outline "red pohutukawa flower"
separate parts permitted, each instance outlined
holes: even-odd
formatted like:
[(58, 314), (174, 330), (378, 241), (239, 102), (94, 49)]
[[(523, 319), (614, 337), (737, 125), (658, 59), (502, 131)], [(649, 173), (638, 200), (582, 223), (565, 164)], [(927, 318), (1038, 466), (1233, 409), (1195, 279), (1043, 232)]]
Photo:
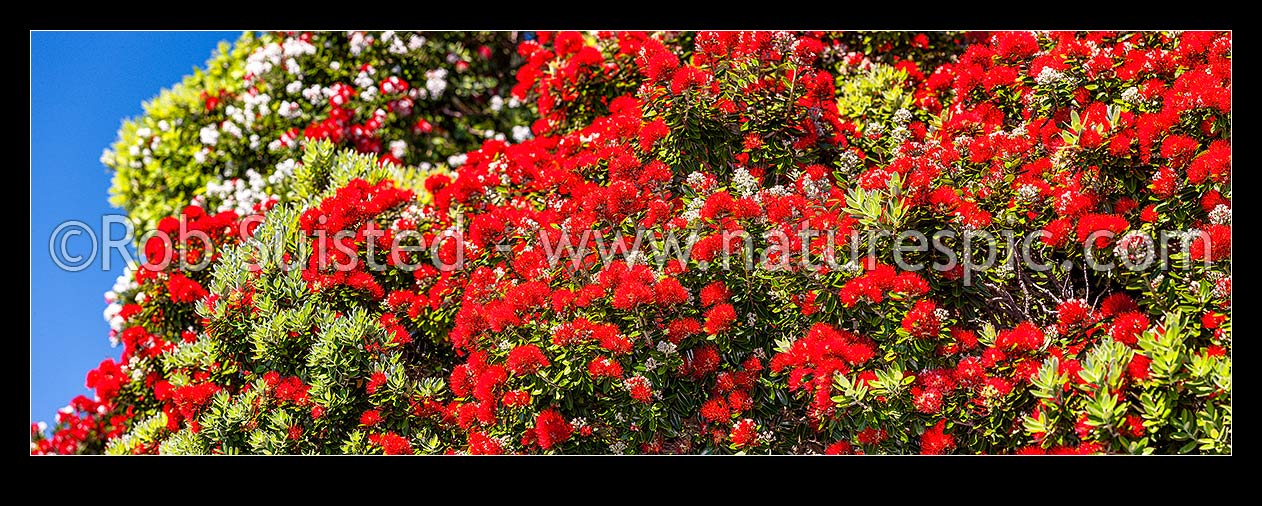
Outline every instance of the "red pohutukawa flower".
[(1212, 224), (1207, 226), (1196, 235), (1191, 244), (1189, 252), (1192, 260), (1204, 260), (1210, 262), (1214, 262), (1230, 257), (1231, 251), (1231, 227), (1226, 225)]
[(504, 453), (500, 442), (479, 432), (475, 431), (469, 434), (469, 445), (468, 450), (470, 455), (496, 455)]
[[(371, 376), (366, 388), (368, 393), (371, 394), (375, 393), (382, 386), (386, 384), (387, 380), (387, 376), (381, 371), (376, 371)], [(365, 425), (371, 425), (370, 423)]]
[(197, 282), (187, 277), (181, 273), (177, 272), (171, 274), (167, 282), (167, 287), (170, 293), (171, 299), (175, 302), (190, 303), (195, 302), (208, 295), (208, 292)]
[(921, 437), (921, 454), (930, 455), (945, 454), (955, 448), (955, 437), (945, 433), (945, 426), (946, 420), (939, 420), (935, 425), (925, 430)]
[(715, 335), (727, 331), (736, 319), (736, 315), (734, 307), (730, 304), (726, 303), (718, 303), (705, 313), (705, 318), (704, 329), (707, 334)]
[(1109, 332), (1110, 337), (1129, 346), (1135, 346), (1141, 333), (1148, 329), (1150, 323), (1147, 317), (1140, 312), (1130, 311), (1117, 316)]
[(918, 338), (927, 338), (937, 336), (941, 330), (941, 322), (937, 306), (932, 300), (922, 300), (917, 302), (902, 320), (902, 328), (912, 336)]
[(756, 444), (758, 439), (757, 426), (753, 420), (746, 418), (735, 423), (732, 428), (729, 437), (735, 447), (743, 449), (747, 448)]
[(603, 377), (618, 378), (622, 377), (623, 373), (623, 369), (619, 363), (607, 357), (598, 357), (589, 362), (588, 371), (591, 376), (596, 379)]
[(1092, 315), (1092, 309), (1085, 300), (1079, 299), (1070, 299), (1064, 301), (1057, 306), (1057, 323), (1058, 331), (1063, 334), (1068, 334), (1071, 330), (1083, 327), (1091, 323)]
[(826, 455), (849, 455), (854, 453), (854, 449), (850, 443), (846, 441), (838, 441), (826, 447), (825, 452)]
[(377, 410), (366, 410), (361, 415), (359, 420), (361, 425), (369, 427), (374, 426), (381, 422), (381, 413)]
[(572, 425), (554, 409), (550, 408), (542, 411), (538, 414), (535, 420), (534, 434), (540, 446), (545, 450), (549, 450), (563, 443), (569, 439), (573, 431)]
[(724, 397), (715, 397), (705, 402), (701, 407), (700, 413), (703, 418), (710, 421), (715, 422), (725, 421), (731, 416), (731, 412)]
[(542, 368), (547, 367), (551, 364), (538, 346), (531, 344), (526, 344), (514, 348), (509, 352), (506, 364), (508, 370), (517, 375), (521, 375), (532, 374)]
[(653, 395), (652, 385), (651, 381), (643, 376), (638, 375), (627, 379), (625, 385), (631, 397), (636, 400), (645, 403), (651, 403)]
[(413, 454), (409, 439), (387, 431), (386, 433), (374, 434), (369, 435), (368, 440), (372, 443), (381, 447), (384, 454), (389, 455), (408, 455)]

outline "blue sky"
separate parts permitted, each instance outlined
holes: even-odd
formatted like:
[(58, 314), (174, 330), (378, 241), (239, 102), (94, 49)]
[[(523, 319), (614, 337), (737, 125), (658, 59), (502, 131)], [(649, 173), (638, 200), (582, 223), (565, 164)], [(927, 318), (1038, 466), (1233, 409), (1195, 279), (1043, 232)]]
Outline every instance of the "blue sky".
[[(102, 317), (104, 292), (110, 289), (124, 266), (117, 254), (106, 271), (100, 253), (89, 268), (76, 272), (63, 271), (50, 259), (49, 242), (54, 230), (66, 220), (82, 220), (99, 234), (103, 215), (122, 213), (107, 202), (111, 175), (99, 161), (103, 149), (113, 142), (123, 119), (142, 114), (142, 103), (192, 72), (193, 67), (203, 65), (220, 40), (235, 41), (239, 32), (36, 32), (31, 34), (31, 134), (30, 367), (30, 420), (53, 423), (56, 410), (78, 394), (92, 395), (84, 386), (84, 375), (107, 357), (118, 358), (122, 348), (112, 348), (108, 341), (109, 327)], [(66, 241), (66, 249), (71, 255), (87, 253), (90, 244), (82, 234)]]

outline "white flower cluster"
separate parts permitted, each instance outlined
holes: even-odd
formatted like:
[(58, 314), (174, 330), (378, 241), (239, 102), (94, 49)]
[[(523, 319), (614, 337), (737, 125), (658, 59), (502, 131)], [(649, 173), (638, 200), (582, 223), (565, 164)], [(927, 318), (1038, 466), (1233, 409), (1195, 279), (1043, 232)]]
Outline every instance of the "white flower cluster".
[(115, 283), (110, 291), (105, 292), (104, 296), (107, 306), (103, 312), (103, 317), (109, 324), (111, 329), (110, 338), (112, 346), (118, 346), (117, 332), (122, 330), (123, 319), (119, 314), (122, 308), (120, 295), (134, 291), (139, 287), (134, 278), (135, 264), (131, 263), (125, 267), (123, 273), (117, 277)]
[(425, 37), (415, 34), (410, 34), (406, 42), (393, 31), (387, 31), (381, 34), (380, 40), (387, 45), (387, 50), (393, 54), (403, 54), (416, 49), (424, 45)]
[[(243, 137), (243, 132), (237, 124), (230, 120), (223, 123), (220, 129), (221, 131), (229, 134), (239, 139)], [(229, 109), (236, 109), (232, 106), (229, 106)]]
[(315, 46), (298, 38), (290, 37), (282, 43), (275, 43), (269, 44), (256, 50), (247, 57), (245, 68), (247, 75), (247, 82), (255, 80), (275, 67), (284, 63), (285, 69), (288, 73), (296, 75), (302, 72), (296, 61), (296, 57), (315, 54), (316, 50)]
[(619, 440), (609, 446), (610, 452), (617, 455), (623, 455), (627, 447), (626, 442)]
[(376, 95), (378, 91), (373, 78), (371, 77), (376, 71), (372, 66), (368, 66), (363, 70), (361, 70), (353, 80), (355, 85), (363, 90), (360, 94), (361, 99), (367, 101), (371, 101)]
[[(138, 168), (153, 161), (153, 152), (161, 144), (159, 136), (154, 136), (151, 129), (144, 127), (136, 129), (136, 136), (135, 143), (127, 149), (133, 160), (129, 165), (134, 168)], [(101, 158), (101, 162), (113, 162), (115, 156), (112, 152), (107, 155), (103, 154)]]
[(1231, 276), (1226, 276), (1216, 281), (1212, 294), (1216, 298), (1228, 298), (1231, 294), (1230, 283), (1231, 285)]
[(213, 146), (217, 144), (220, 134), (215, 125), (208, 125), (201, 128), (199, 132), (199, 137), (201, 144), (206, 145)]
[(900, 147), (908, 140), (912, 139), (912, 132), (905, 126), (899, 125), (894, 127), (890, 133), (890, 141), (893, 146)]
[(277, 164), (274, 172), (267, 177), (268, 183), (273, 186), (279, 185), (279, 184), (292, 176), (294, 171), (298, 164), (297, 160), (291, 158), (283, 161)]
[(1036, 186), (1027, 184), (1020, 187), (1017, 191), (1017, 197), (1020, 202), (1037, 202), (1040, 192), (1039, 188)]
[(277, 113), (282, 117), (288, 119), (296, 119), (302, 115), (301, 105), (286, 100), (281, 102), (280, 106), (278, 108)]
[(1123, 259), (1131, 265), (1146, 265), (1151, 262), (1155, 255), (1155, 245), (1153, 239), (1146, 233), (1142, 231), (1135, 230), (1128, 232), (1119, 239), (1114, 249), (1114, 253), (1119, 259)]
[(908, 110), (904, 108), (900, 108), (894, 113), (892, 118), (894, 122), (901, 125), (905, 125), (909, 123), (913, 118), (912, 113)]
[(391, 224), (390, 228), (395, 231), (402, 229), (401, 222), (406, 220), (416, 224), (433, 217), (434, 213), (431, 208), (422, 208), (413, 203), (403, 210), (400, 217)]
[(460, 166), (466, 163), (467, 159), (467, 154), (462, 153), (448, 157), (447, 163), (451, 168), (455, 168)]
[(809, 174), (802, 175), (802, 190), (806, 197), (812, 199), (819, 199), (827, 196), (832, 186), (826, 177), (815, 180), (811, 178)]
[(323, 100), (321, 99), (331, 95), (331, 91), (325, 91), (330, 89), (328, 88), (323, 88), (318, 84), (314, 84), (309, 87), (302, 90), (302, 96), (308, 100), (312, 105), (317, 105)]
[(350, 50), (353, 55), (357, 56), (361, 54), (374, 40), (372, 36), (368, 35), (363, 32), (356, 31), (354, 32), (349, 32), (348, 34), (350, 38)]
[(490, 100), (490, 109), (494, 112), (499, 112), (503, 107), (505, 103), (503, 98), (498, 95), (494, 95)]
[(772, 33), (772, 42), (773, 46), (778, 52), (785, 53), (790, 52), (792, 48), (798, 40), (796, 36), (792, 32), (786, 31), (776, 31)]
[(512, 127), (511, 135), (515, 143), (521, 143), (533, 138), (532, 132), (529, 126), (518, 125)]
[(448, 72), (445, 68), (439, 68), (426, 72), (426, 81), (425, 88), (428, 93), (428, 98), (435, 100), (439, 99), (448, 86), (446, 79)]
[[(205, 195), (201, 196), (201, 203), (195, 200), (194, 204), (205, 204), (212, 198), (220, 202), (217, 208), (217, 212), (232, 210), (241, 216), (254, 213), (254, 206), (269, 199), (278, 197), (267, 192), (264, 177), (253, 169), (247, 169), (245, 182), (240, 178), (234, 178), (226, 181), (221, 184), (213, 181), (207, 183)], [(279, 174), (282, 166), (287, 166), (292, 174), (291, 159), (276, 166)], [(284, 175), (274, 180), (278, 183), (289, 175)]]
[[(232, 105), (228, 106), (225, 111), (233, 120), (247, 127), (252, 126), (255, 118), (270, 114), (270, 109), (268, 106), (272, 98), (266, 93), (247, 93), (242, 96), (243, 107), (239, 109)], [(236, 137), (241, 137), (238, 133)]]
[(1218, 204), (1213, 210), (1209, 212), (1209, 218), (1212, 224), (1227, 225), (1231, 223), (1232, 213), (1230, 208), (1223, 204)]
[(404, 140), (394, 140), (389, 143), (389, 152), (395, 157), (401, 159), (405, 156), (408, 148), (407, 142)]
[(1049, 67), (1044, 67), (1035, 78), (1036, 83), (1040, 86), (1056, 85), (1062, 83), (1072, 86), (1076, 81), (1073, 77)]
[(972, 142), (972, 138), (967, 136), (962, 135), (954, 138), (953, 143), (962, 156), (967, 156), (969, 152), (969, 147)]
[(783, 185), (776, 185), (771, 187), (764, 190), (764, 193), (774, 196), (778, 196), (782, 197), (790, 194), (790, 190)]
[(681, 217), (690, 223), (695, 222), (700, 219), (700, 212), (705, 203), (705, 199), (701, 198), (695, 198), (687, 202), (684, 212), (682, 212)]
[(1132, 86), (1123, 91), (1120, 97), (1122, 101), (1132, 105), (1139, 105), (1143, 100), (1138, 88), (1134, 86)]
[(747, 197), (755, 195), (758, 192), (759, 186), (757, 179), (744, 168), (740, 167), (734, 171), (732, 179), (732, 184), (734, 188), (741, 197)]

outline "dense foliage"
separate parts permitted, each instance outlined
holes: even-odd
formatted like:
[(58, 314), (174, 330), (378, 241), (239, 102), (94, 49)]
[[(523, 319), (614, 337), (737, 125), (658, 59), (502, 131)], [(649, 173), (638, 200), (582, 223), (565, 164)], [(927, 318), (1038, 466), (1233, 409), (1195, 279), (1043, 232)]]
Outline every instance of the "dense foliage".
[(111, 201), (127, 211), (140, 231), (153, 228), (159, 219), (190, 203), (209, 209), (249, 213), (258, 203), (286, 194), (288, 179), (307, 139), (321, 139), (376, 155), (384, 161), (427, 169), (434, 165), (458, 165), (460, 156), (489, 138), (521, 140), (529, 137), (530, 113), (508, 94), (513, 83), (514, 39), (507, 32), (361, 33), (246, 33), (232, 46), (224, 43), (204, 67), (145, 105), (146, 115), (125, 123), (114, 146), (101, 159), (115, 174)]
[[(48, 436), (32, 427), (32, 453), (1231, 453), (1230, 35), (1222, 33), (564, 33), (428, 34), (320, 34), (248, 35), (177, 90), (163, 95), (120, 134), (115, 195), (140, 223), (151, 221), (175, 239), (142, 244), (147, 261), (120, 281), (110, 313), (124, 352), (87, 375), (96, 398), (77, 398)], [(473, 77), (437, 98), (411, 96), (411, 117), (396, 102), (452, 61)], [(290, 53), (320, 99), (304, 102), (286, 94)], [(946, 247), (896, 249), (906, 231), (921, 231)], [(257, 115), (254, 133), (231, 134), (237, 112)], [(154, 261), (168, 257), (210, 261), (212, 270)], [(244, 169), (252, 194), (223, 191)], [(969, 236), (1018, 234), (988, 249)], [(125, 156), (123, 148), (148, 137), (154, 148)], [(178, 226), (209, 234), (214, 252)], [(1162, 232), (1176, 232), (1166, 255)], [(994, 268), (971, 269), (990, 255)]]

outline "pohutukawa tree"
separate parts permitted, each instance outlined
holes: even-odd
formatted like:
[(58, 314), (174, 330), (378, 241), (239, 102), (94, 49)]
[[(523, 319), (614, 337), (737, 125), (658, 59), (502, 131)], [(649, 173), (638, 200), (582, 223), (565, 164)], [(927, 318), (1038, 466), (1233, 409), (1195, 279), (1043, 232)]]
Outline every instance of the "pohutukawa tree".
[(506, 32), (493, 34), (305, 33), (247, 35), (125, 125), (105, 163), (116, 170), (114, 197), (137, 221), (172, 237), (138, 245), (146, 260), (119, 279), (106, 314), (123, 352), (86, 376), (95, 397), (76, 397), (49, 433), (32, 428), (32, 453), (957, 453), (1230, 453), (1231, 436), (1231, 38), (1227, 33), (1073, 33)]

